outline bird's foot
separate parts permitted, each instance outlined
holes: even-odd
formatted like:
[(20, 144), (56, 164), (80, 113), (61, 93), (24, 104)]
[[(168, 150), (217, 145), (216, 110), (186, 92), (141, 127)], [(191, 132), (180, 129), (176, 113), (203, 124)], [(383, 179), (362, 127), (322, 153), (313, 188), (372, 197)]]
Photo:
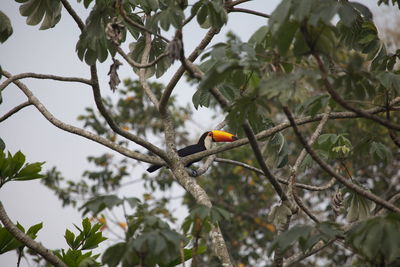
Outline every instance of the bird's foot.
[(186, 168), (187, 173), (188, 171), (189, 176), (193, 177), (197, 177), (198, 175), (196, 170), (190, 168)]

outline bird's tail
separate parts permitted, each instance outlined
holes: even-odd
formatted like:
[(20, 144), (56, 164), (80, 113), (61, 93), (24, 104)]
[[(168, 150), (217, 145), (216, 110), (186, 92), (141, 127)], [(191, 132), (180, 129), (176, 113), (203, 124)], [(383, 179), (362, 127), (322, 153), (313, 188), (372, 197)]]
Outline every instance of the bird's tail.
[(161, 165), (151, 165), (148, 169), (147, 167), (147, 172), (151, 173), (157, 170), (163, 166)]

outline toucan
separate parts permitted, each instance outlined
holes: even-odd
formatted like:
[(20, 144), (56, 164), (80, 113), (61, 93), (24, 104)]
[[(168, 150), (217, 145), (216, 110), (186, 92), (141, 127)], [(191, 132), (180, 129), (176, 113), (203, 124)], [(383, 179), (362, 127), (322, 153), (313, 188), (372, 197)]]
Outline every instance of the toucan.
[[(197, 144), (190, 145), (178, 150), (177, 152), (180, 157), (183, 157), (197, 153), (211, 148), (213, 142), (232, 142), (238, 139), (235, 135), (224, 131), (214, 130), (203, 133), (199, 140)], [(151, 173), (164, 166), (162, 165), (151, 165), (147, 170), (147, 172)], [(188, 163), (186, 166), (187, 167), (200, 160), (200, 159)]]

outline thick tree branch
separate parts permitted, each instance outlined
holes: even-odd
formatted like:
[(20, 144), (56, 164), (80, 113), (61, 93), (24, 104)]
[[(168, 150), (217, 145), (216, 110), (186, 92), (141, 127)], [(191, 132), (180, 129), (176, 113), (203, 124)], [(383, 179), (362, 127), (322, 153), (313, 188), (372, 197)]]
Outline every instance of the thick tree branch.
[[(51, 114), (39, 100), (33, 94), (26, 85), (21, 82), (17, 80), (13, 82), (28, 98), (29, 102), (33, 104), (46, 119), (55, 126), (63, 130), (86, 138), (95, 142), (103, 145), (117, 152), (130, 158), (154, 164), (162, 164), (165, 163), (156, 157), (153, 157), (129, 150), (122, 146), (116, 144), (112, 142), (105, 138), (96, 135), (90, 132), (77, 127), (66, 124), (59, 120)], [(11, 74), (3, 70), (3, 74), (7, 77), (11, 77)]]
[(60, 81), (69, 82), (78, 82), (83, 83), (89, 85), (91, 85), (91, 81), (87, 79), (83, 78), (75, 77), (67, 77), (52, 75), (44, 74), (40, 74), (30, 72), (26, 73), (23, 73), (15, 75), (12, 76), (3, 82), (0, 86), (0, 92), (10, 84), (16, 80), (18, 80), (26, 78), (47, 79)]
[(46, 248), (41, 244), (37, 242), (23, 232), (14, 225), (8, 216), (1, 202), (0, 203), (0, 220), (3, 224), (6, 229), (19, 241), (39, 254), (50, 263), (58, 267), (67, 267), (67, 265), (61, 261), (58, 257), (53, 254), (52, 251)]
[(282, 201), (284, 201), (288, 200), (286, 193), (285, 193), (275, 177), (270, 171), (265, 162), (257, 142), (257, 140), (251, 127), (248, 122), (245, 122), (243, 126), (245, 132), (249, 140), (249, 142), (253, 150), (255, 156), (259, 165), (260, 165), (261, 169), (266, 177), (270, 182), (278, 194)]
[(358, 186), (350, 181), (345, 177), (337, 173), (324, 161), (320, 158), (314, 150), (310, 147), (301, 134), (293, 117), (291, 113), (287, 107), (283, 107), (284, 111), (291, 124), (294, 131), (299, 140), (310, 155), (320, 166), (323, 169), (330, 175), (337, 179), (337, 180), (350, 189), (354, 191), (362, 196), (367, 198), (378, 204), (379, 204), (388, 209), (396, 213), (400, 213), (400, 209), (391, 203), (366, 190)]
[[(247, 144), (249, 142), (247, 138), (243, 138), (234, 142), (218, 146), (209, 150), (204, 151), (182, 158), (183, 164), (200, 159), (207, 156), (225, 151)], [(263, 131), (257, 134), (256, 137), (258, 139), (262, 139), (270, 136), (285, 129), (290, 127), (290, 122), (283, 122), (278, 125)], [(331, 120), (336, 119), (347, 119), (363, 117), (353, 112), (331, 112), (327, 118)], [(302, 118), (296, 120), (296, 124), (299, 125), (320, 121), (323, 117), (325, 113), (324, 113), (313, 116), (309, 116)], [(385, 107), (377, 107), (365, 110), (364, 111), (371, 114), (374, 114), (387, 111)], [(393, 108), (392, 106), (400, 102), (400, 97), (396, 97), (391, 103), (391, 108)]]
[(7, 119), (11, 116), (24, 108), (30, 106), (28, 105), (33, 105), (28, 101), (27, 101), (20, 104), (13, 108), (1, 117), (0, 118), (0, 122), (2, 122)]

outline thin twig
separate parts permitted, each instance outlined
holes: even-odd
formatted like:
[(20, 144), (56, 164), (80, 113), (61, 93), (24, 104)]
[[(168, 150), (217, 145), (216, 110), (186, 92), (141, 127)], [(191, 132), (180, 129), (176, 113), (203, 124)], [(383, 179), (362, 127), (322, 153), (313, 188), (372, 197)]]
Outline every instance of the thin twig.
[(115, 46), (115, 47), (117, 51), (132, 67), (139, 68), (148, 68), (153, 66), (162, 59), (167, 56), (169, 55), (167, 54), (169, 53), (165, 52), (161, 54), (155, 59), (151, 62), (143, 64), (139, 63), (138, 63), (128, 56), (123, 50), (120, 46)]
[(288, 267), (293, 265), (306, 258), (317, 253), (323, 249), (333, 244), (336, 240), (337, 239), (333, 239), (325, 243), (322, 241), (320, 241), (316, 244), (315, 244), (311, 250), (307, 252), (303, 252), (299, 254), (294, 255), (294, 256), (287, 259), (283, 265), (284, 267)]
[(1, 117), (0, 118), (0, 122), (2, 122), (7, 119), (11, 116), (24, 108), (29, 106), (32, 105), (29, 101), (26, 101), (13, 108)]
[(287, 107), (282, 108), (290, 122), (295, 133), (299, 140), (310, 155), (320, 166), (323, 169), (330, 175), (334, 177), (345, 186), (359, 194), (371, 200), (376, 203), (381, 205), (390, 210), (397, 213), (400, 213), (400, 209), (391, 203), (366, 190), (358, 186), (350, 181), (345, 177), (337, 173), (324, 161), (320, 158), (314, 150), (310, 147), (301, 134), (293, 117), (291, 113)]
[(157, 33), (153, 32), (145, 27), (134, 21), (130, 18), (128, 16), (121, 3), (121, 0), (117, 0), (117, 4), (119, 8), (120, 13), (125, 21), (132, 26), (144, 31), (151, 34), (156, 36), (162, 39), (168, 43), (170, 42), (170, 40), (163, 36)]
[(52, 264), (59, 267), (66, 267), (68, 266), (64, 263), (47, 248), (42, 245), (34, 240), (14, 225), (8, 216), (4, 208), (2, 203), (0, 201), (0, 220), (3, 224), (7, 231), (11, 233), (16, 239), (39, 254), (45, 259)]
[(28, 78), (45, 79), (68, 82), (78, 82), (83, 83), (89, 85), (91, 85), (91, 81), (87, 79), (83, 78), (75, 77), (66, 77), (54, 75), (45, 74), (41, 74), (29, 72), (25, 73), (23, 73), (15, 75), (12, 76), (3, 82), (0, 86), (0, 91), (1, 91), (14, 81), (17, 80)]
[[(302, 201), (298, 195), (295, 187), (294, 186), (296, 182), (297, 172), (299, 167), (304, 160), (307, 154), (307, 151), (303, 148), (297, 159), (291, 171), (291, 175), (289, 179), (289, 184), (288, 195), (293, 197), (293, 200), (296, 202), (297, 206), (301, 208), (314, 222), (319, 223), (319, 221), (315, 215), (312, 212)], [(323, 128), (328, 119), (329, 113), (329, 109), (328, 111), (324, 116), (318, 125), (316, 129), (308, 142), (308, 145), (311, 146), (314, 144), (317, 139), (321, 134)]]
[(269, 15), (265, 13), (260, 12), (253, 10), (242, 8), (231, 8), (227, 10), (230, 12), (237, 12), (246, 13), (254, 15), (259, 16), (266, 18), (270, 18), (270, 15)]
[[(237, 161), (228, 159), (220, 158), (216, 158), (215, 161), (217, 162), (230, 164), (243, 167), (244, 168), (248, 169), (262, 175), (264, 175), (263, 171), (255, 167), (242, 162)], [(312, 191), (323, 191), (331, 187), (334, 183), (335, 179), (333, 177), (327, 184), (320, 186), (315, 186), (299, 183), (295, 183), (295, 186), (302, 189)], [(287, 185), (290, 183), (285, 179), (277, 177), (277, 180), (281, 183)]]

